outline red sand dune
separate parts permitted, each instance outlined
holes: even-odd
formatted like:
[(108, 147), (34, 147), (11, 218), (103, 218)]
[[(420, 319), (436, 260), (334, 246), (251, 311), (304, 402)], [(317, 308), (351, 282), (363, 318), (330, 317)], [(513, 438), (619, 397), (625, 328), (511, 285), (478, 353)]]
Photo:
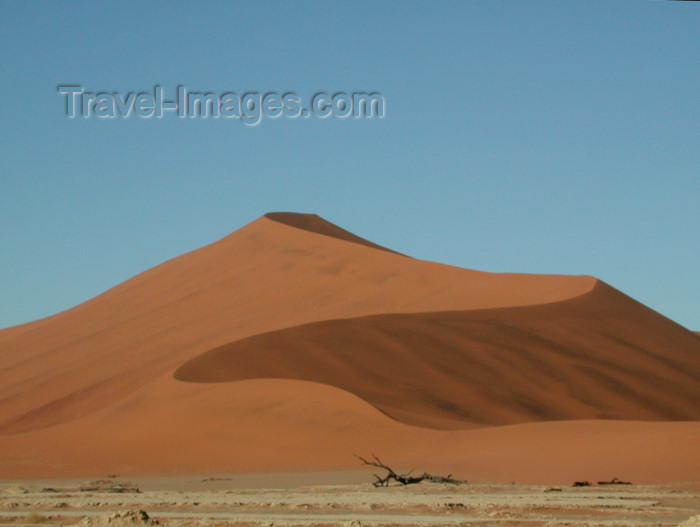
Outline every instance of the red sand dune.
[(0, 331), (0, 473), (5, 477), (178, 473), (345, 469), (356, 467), (352, 454), (372, 451), (398, 463), (426, 468), (443, 467), (472, 479), (560, 482), (616, 476), (650, 482), (698, 480), (700, 469), (700, 338), (592, 277), (484, 273), (416, 260), (377, 246), (315, 216), (279, 213), (261, 218), (220, 241), (157, 266), (87, 302), (46, 319)]

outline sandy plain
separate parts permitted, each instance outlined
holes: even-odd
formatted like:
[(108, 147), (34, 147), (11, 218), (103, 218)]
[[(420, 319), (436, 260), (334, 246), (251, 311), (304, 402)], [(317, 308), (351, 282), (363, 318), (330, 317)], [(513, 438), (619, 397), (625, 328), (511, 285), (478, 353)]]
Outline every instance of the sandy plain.
[(327, 473), (235, 475), (230, 477), (130, 478), (109, 477), (99, 480), (39, 480), (3, 481), (0, 485), (0, 526), (19, 526), (141, 527), (157, 525), (178, 527), (231, 526), (415, 526), (476, 526), (583, 527), (700, 526), (700, 489), (665, 486), (613, 485), (584, 487), (472, 484), (451, 485), (430, 483), (382, 488), (372, 487), (370, 473), (361, 471)]

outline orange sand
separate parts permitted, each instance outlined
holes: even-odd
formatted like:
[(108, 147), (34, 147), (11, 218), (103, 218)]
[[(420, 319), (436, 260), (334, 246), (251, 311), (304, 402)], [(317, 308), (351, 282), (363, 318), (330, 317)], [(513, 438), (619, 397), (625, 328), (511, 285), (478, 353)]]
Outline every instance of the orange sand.
[(295, 470), (337, 470), (357, 467), (352, 454), (375, 453), (398, 464), (429, 470), (444, 468), (469, 479), (554, 483), (616, 476), (648, 483), (700, 481), (700, 338), (593, 277), (485, 273), (416, 260), (376, 246), (315, 216), (277, 213), (263, 217), (218, 242), (159, 265), (74, 308), (45, 319), (0, 331), (0, 473), (4, 477), (58, 477), (106, 474), (187, 474)]

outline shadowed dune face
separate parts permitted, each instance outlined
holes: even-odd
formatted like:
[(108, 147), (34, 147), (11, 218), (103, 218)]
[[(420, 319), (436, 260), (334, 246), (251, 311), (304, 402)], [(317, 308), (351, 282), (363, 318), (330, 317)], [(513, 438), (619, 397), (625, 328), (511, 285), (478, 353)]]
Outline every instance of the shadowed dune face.
[[(327, 383), (356, 394), (395, 419), (412, 425), (446, 429), (570, 419), (700, 420), (700, 342), (691, 334), (601, 283), (591, 293), (571, 300), (543, 305), (504, 309), (385, 315), (320, 322), (254, 336), (214, 349), (184, 364), (174, 373), (176, 379), (193, 382), (226, 382), (258, 378), (287, 378)], [(656, 331), (667, 335), (663, 341), (655, 337)]]
[(388, 249), (358, 236), (334, 224), (327, 221), (315, 214), (308, 214), (285, 212), (273, 212), (265, 215), (264, 217), (288, 226), (300, 229), (345, 241), (362, 245), (396, 254), (400, 254), (395, 251)]

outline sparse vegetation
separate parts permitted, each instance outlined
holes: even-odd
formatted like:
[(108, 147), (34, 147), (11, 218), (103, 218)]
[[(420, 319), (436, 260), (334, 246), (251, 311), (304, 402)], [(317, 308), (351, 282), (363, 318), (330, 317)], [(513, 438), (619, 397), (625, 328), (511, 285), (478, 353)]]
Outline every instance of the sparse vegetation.
[(616, 477), (609, 481), (598, 481), (598, 485), (631, 485), (631, 482), (627, 481), (623, 481), (619, 480), (620, 479)]

